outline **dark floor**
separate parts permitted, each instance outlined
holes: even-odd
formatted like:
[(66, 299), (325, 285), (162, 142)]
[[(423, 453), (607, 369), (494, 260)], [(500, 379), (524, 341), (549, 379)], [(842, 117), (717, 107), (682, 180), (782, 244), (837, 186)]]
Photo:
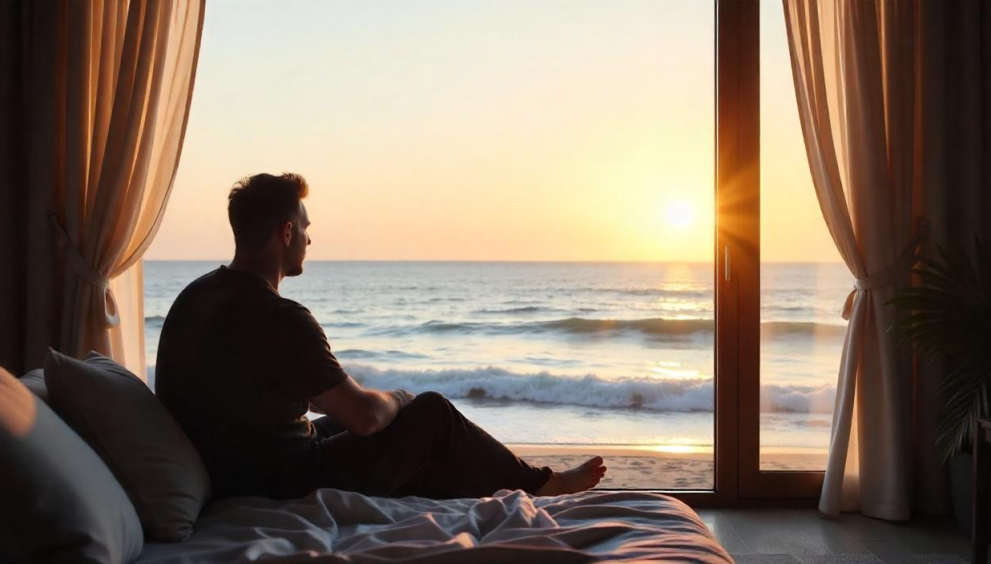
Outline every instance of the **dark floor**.
[(716, 509), (701, 509), (697, 512), (730, 554), (742, 562), (791, 563), (813, 563), (878, 562), (904, 564), (959, 564), (970, 562), (970, 541), (955, 530), (955, 524), (948, 520), (927, 520), (905, 524), (896, 524), (847, 513), (837, 520), (823, 519), (816, 510)]

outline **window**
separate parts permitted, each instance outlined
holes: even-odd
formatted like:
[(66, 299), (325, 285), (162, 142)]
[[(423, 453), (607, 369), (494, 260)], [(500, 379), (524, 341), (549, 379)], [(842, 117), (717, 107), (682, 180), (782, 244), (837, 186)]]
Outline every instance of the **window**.
[(186, 143), (167, 217), (145, 264), (148, 363), (154, 364), (161, 322), (183, 286), (228, 259), (234, 252), (225, 213), (227, 188), (240, 176), (256, 172), (298, 171), (309, 179), (312, 247), (304, 276), (285, 280), (282, 293), (308, 306), (323, 324), (336, 353), (355, 377), (372, 387), (441, 391), (478, 423), (532, 461), (566, 467), (585, 454), (604, 453), (611, 471), (604, 487), (682, 490), (681, 497), (701, 505), (748, 497), (812, 497), (818, 492), (843, 325), (838, 312), (850, 284), (817, 211), (798, 125), (780, 2), (672, 0), (435, 2), (213, 4), (206, 25)]

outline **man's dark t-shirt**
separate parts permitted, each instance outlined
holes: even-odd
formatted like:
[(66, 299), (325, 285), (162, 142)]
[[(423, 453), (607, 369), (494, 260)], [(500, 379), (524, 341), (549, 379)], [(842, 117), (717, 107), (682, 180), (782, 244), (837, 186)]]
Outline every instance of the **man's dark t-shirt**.
[(310, 399), (344, 381), (348, 376), (332, 353), (322, 328), (305, 307), (279, 295), (258, 274), (221, 267), (190, 283), (179, 295), (167, 315), (160, 337), (155, 378), (157, 395), (197, 447), (213, 480), (214, 496), (265, 495), (269, 479), (281, 459), (316, 438), (315, 430), (305, 416)]

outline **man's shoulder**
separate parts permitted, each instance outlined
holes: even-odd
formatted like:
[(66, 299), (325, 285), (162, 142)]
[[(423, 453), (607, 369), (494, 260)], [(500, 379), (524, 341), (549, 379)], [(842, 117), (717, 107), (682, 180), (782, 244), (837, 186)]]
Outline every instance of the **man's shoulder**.
[(269, 287), (262, 279), (251, 273), (229, 269), (222, 266), (203, 275), (187, 285), (180, 293), (174, 302), (164, 324), (169, 325), (170, 318), (183, 318), (182, 324), (201, 323), (209, 319), (211, 323), (242, 325), (261, 325), (303, 328), (319, 326), (309, 309), (294, 300), (283, 297)]
[(190, 307), (197, 308), (196, 303), (201, 301), (205, 294), (211, 293), (211, 288), (216, 286), (217, 273), (220, 269), (217, 269), (202, 275), (186, 285), (177, 295), (170, 308), (168, 317), (173, 317), (178, 313)]
[(316, 320), (311, 311), (306, 307), (298, 302), (291, 299), (279, 296), (278, 302), (274, 304), (276, 310), (284, 320), (290, 323), (317, 324)]
[(185, 286), (183, 290), (180, 292), (179, 296), (194, 294), (206, 288), (223, 283), (222, 274), (225, 269), (221, 266), (200, 276)]
[(222, 265), (189, 283), (180, 293), (176, 300), (177, 303), (184, 300), (204, 298), (212, 300), (223, 298), (239, 300), (266, 301), (277, 302), (280, 298), (278, 294), (270, 290), (264, 282), (255, 275), (232, 270)]
[(177, 296), (170, 307), (163, 326), (163, 331), (177, 324), (182, 327), (182, 331), (188, 330), (191, 324), (216, 323), (226, 323), (238, 316), (238, 312), (261, 312), (268, 309), (267, 304), (271, 302), (271, 298), (235, 277), (232, 277), (227, 269), (220, 267), (199, 277), (185, 286)]

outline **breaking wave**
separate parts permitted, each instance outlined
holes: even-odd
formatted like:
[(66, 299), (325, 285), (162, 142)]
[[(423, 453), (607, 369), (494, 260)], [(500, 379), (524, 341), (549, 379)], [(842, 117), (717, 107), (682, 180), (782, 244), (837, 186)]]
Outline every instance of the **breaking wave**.
[[(365, 386), (380, 389), (404, 388), (414, 392), (436, 391), (452, 399), (493, 400), (616, 409), (637, 409), (661, 412), (712, 412), (714, 403), (712, 379), (659, 379), (637, 378), (610, 380), (591, 374), (583, 376), (558, 375), (545, 371), (534, 373), (519, 373), (497, 367), (464, 369), (412, 370), (383, 369), (365, 365), (351, 364), (347, 370)], [(831, 387), (771, 386), (761, 387), (761, 410), (769, 412), (804, 412), (827, 413), (831, 411), (835, 389)]]

